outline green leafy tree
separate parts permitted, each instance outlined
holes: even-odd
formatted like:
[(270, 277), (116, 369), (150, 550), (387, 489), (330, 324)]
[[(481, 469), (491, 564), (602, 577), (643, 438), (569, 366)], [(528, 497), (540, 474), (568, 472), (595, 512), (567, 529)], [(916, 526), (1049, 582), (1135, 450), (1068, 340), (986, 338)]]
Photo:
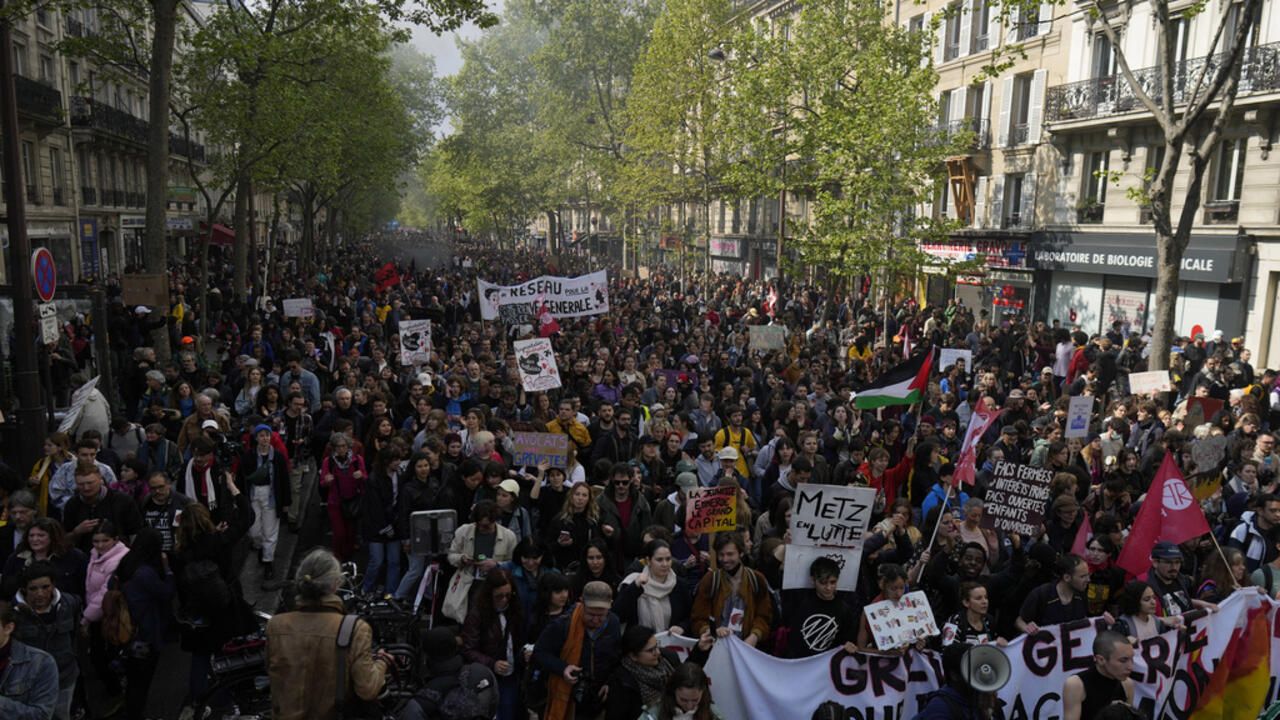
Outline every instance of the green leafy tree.
[(924, 61), (925, 43), (921, 36), (884, 21), (886, 6), (876, 0), (828, 0), (804, 4), (798, 17), (772, 26), (756, 25), (743, 28), (728, 47), (729, 87), (725, 100), (724, 139), (736, 161), (728, 167), (726, 179), (743, 194), (775, 197), (783, 191), (813, 199), (811, 223), (793, 230), (795, 252), (803, 262), (843, 277), (905, 277), (938, 260), (924, 254), (919, 243), (945, 238), (954, 223), (917, 215), (915, 211), (937, 189), (946, 159), (970, 138), (948, 136), (936, 130), (935, 71)]

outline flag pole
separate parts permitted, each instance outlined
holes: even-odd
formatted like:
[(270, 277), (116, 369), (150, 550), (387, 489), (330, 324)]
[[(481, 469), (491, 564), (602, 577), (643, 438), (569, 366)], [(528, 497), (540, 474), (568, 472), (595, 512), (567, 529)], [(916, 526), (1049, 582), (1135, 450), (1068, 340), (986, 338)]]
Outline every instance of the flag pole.
[(943, 518), (943, 515), (949, 511), (949, 503), (951, 494), (952, 484), (948, 482), (946, 485), (944, 498), (938, 518), (936, 522), (929, 542), (925, 549), (931, 552)]
[(1214, 533), (1210, 532), (1209, 535), (1211, 538), (1230, 579), (1235, 589), (1240, 589), (1240, 586), (1234, 575), (1231, 571), (1230, 565), (1221, 546), (1218, 541)]

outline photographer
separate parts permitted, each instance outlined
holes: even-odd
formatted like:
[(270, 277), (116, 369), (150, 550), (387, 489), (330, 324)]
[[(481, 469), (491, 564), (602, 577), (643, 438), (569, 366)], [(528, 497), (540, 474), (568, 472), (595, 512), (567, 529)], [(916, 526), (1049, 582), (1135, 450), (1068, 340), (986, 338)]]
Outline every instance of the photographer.
[(208, 437), (207, 430), (211, 430), (218, 433), (227, 433), (230, 429), (229, 420), (214, 411), (214, 399), (203, 393), (198, 393), (194, 400), (195, 411), (184, 420), (177, 441), (178, 449), (184, 453), (190, 452), (193, 442), (202, 437)]
[[(346, 614), (342, 601), (335, 593), (343, 578), (337, 559), (327, 549), (315, 549), (302, 560), (297, 570), (298, 610), (274, 616), (267, 626), (268, 648), (267, 666), (270, 678), (272, 716), (278, 720), (333, 719), (345, 708), (347, 699), (375, 700), (384, 685), (386, 673), (394, 660), (384, 651), (372, 651), (372, 630), (364, 620), (356, 620), (349, 645), (344, 650), (337, 647), (337, 639)], [(343, 661), (339, 663), (338, 653), (346, 653)]]
[(621, 639), (619, 619), (609, 610), (612, 606), (612, 591), (606, 582), (592, 581), (584, 586), (581, 601), (572, 611), (563, 615), (545, 630), (538, 639), (534, 649), (533, 660), (548, 675), (548, 701), (544, 720), (562, 720), (569, 717), (593, 718), (604, 709), (608, 694), (605, 682), (618, 662)]
[(227, 480), (231, 474), (229, 467), (221, 458), (215, 459), (215, 443), (206, 437), (198, 437), (192, 444), (192, 458), (186, 465), (183, 476), (177, 487), (180, 494), (204, 505), (216, 521), (227, 520), (232, 512), (231, 498), (227, 486)]

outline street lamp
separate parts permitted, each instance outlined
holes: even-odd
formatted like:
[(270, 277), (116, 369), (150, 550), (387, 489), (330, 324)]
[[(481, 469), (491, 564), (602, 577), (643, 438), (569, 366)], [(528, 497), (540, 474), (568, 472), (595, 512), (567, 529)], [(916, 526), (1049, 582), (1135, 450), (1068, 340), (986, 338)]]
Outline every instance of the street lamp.
[[(788, 129), (788, 114), (784, 111), (782, 121), (782, 126), (784, 149), (784, 155), (781, 162), (780, 177), (781, 188), (779, 194), (779, 206), (778, 227), (776, 239), (775, 254), (776, 273), (779, 280), (782, 276), (784, 249), (784, 242), (786, 227), (786, 144)], [(709, 50), (706, 56), (711, 60), (717, 62), (726, 62), (728, 57), (722, 46), (718, 45)], [(759, 65), (759, 59), (753, 56), (752, 59)]]

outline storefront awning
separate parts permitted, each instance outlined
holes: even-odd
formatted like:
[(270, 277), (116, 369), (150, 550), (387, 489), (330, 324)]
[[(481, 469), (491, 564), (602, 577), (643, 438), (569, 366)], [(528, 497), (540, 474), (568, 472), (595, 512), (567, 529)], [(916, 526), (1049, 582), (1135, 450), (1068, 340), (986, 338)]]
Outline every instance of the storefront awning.
[[(1029, 263), (1034, 268), (1044, 270), (1061, 270), (1153, 278), (1157, 276), (1156, 249), (1154, 233), (1049, 232), (1033, 237)], [(1183, 258), (1180, 278), (1185, 281), (1228, 283), (1242, 282), (1247, 269), (1247, 252), (1243, 251), (1246, 238), (1238, 235), (1193, 234)]]
[(230, 246), (235, 244), (235, 235), (233, 230), (222, 224), (214, 223), (213, 230), (209, 243), (217, 245)]

